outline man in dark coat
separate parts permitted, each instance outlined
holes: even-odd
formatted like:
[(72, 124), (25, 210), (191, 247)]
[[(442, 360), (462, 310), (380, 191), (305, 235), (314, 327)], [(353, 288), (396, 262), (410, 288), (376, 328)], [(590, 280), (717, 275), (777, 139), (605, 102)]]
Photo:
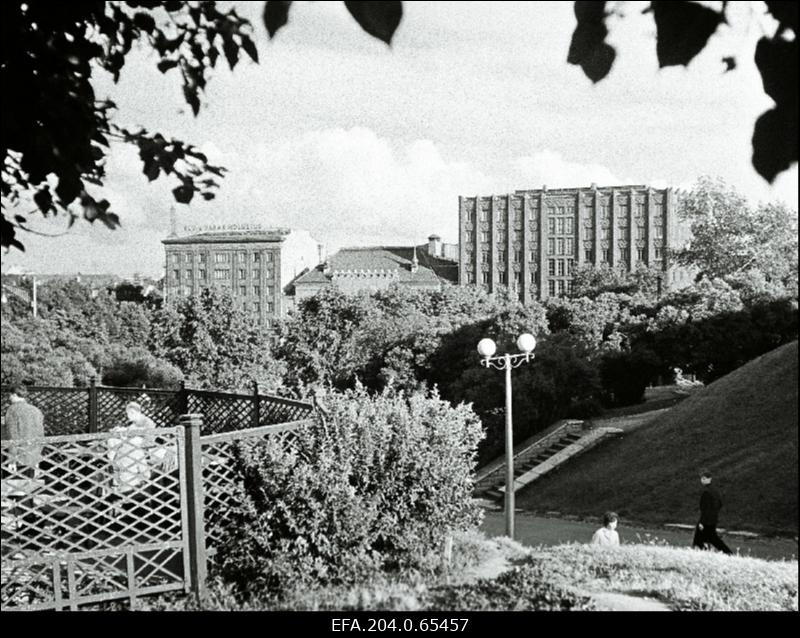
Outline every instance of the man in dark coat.
[(710, 472), (704, 470), (701, 474), (701, 482), (705, 488), (701, 494), (700, 505), (701, 514), (700, 519), (696, 527), (692, 546), (705, 549), (707, 543), (728, 555), (733, 553), (718, 535), (717, 530), (718, 516), (722, 503), (719, 493), (711, 484), (711, 477)]
[(19, 444), (13, 444), (7, 448), (8, 461), (17, 465), (17, 472), (28, 478), (33, 478), (41, 460), (42, 443), (30, 443), (29, 439), (40, 439), (44, 437), (43, 412), (26, 401), (27, 393), (23, 387), (15, 386), (10, 389), (10, 405), (5, 415), (0, 436), (1, 440), (19, 441)]

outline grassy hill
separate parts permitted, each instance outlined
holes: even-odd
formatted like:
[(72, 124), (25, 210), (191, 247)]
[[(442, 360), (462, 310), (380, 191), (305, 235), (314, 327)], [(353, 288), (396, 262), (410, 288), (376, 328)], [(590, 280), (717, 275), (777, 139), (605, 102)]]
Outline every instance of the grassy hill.
[(796, 341), (757, 358), (705, 388), (646, 425), (590, 451), (517, 493), (517, 506), (528, 510), (560, 512), (585, 516), (601, 516), (605, 510), (616, 510), (623, 519), (659, 524), (674, 522), (696, 523), (701, 487), (697, 473), (703, 468), (710, 469), (724, 502), (719, 527), (798, 535), (798, 345)]

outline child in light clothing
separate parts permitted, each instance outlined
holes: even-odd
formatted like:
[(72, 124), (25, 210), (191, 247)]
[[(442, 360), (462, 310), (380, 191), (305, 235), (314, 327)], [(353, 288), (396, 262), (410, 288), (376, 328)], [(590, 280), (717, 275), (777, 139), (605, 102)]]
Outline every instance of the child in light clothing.
[(618, 546), (620, 543), (618, 534), (616, 530), (618, 523), (618, 517), (616, 513), (612, 512), (606, 512), (603, 518), (603, 527), (599, 528), (594, 534), (591, 541), (591, 545), (614, 546)]

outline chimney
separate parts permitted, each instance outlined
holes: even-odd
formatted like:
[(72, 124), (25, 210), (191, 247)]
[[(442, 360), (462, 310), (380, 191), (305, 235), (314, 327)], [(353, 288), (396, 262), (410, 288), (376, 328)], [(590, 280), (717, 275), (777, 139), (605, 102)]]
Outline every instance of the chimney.
[(417, 272), (418, 268), (418, 264), (419, 264), (416, 251), (416, 247), (413, 247), (413, 256), (412, 263), (410, 269), (411, 273)]
[(325, 262), (326, 258), (325, 245), (321, 243), (318, 243), (318, 262), (319, 264), (323, 264)]
[(433, 257), (437, 257), (437, 258), (442, 256), (442, 248), (441, 237), (435, 234), (433, 234), (428, 237), (428, 254)]

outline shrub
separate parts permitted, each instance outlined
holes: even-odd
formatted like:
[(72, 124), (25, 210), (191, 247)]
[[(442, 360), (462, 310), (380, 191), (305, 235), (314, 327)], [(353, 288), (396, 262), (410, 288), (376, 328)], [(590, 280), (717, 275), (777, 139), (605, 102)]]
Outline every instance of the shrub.
[(409, 569), (424, 566), (428, 554), (438, 548), (448, 530), (465, 529), (478, 525), (481, 513), (471, 498), (477, 444), (482, 435), (478, 417), (465, 405), (453, 408), (435, 394), (384, 393), (371, 396), (362, 387), (340, 394), (329, 394), (311, 426), (298, 431), (289, 449), (272, 438), (258, 443), (239, 443), (234, 467), (240, 479), (235, 506), (226, 523), (218, 556), (217, 573), (243, 597), (286, 591), (291, 583), (354, 583), (379, 569)]

